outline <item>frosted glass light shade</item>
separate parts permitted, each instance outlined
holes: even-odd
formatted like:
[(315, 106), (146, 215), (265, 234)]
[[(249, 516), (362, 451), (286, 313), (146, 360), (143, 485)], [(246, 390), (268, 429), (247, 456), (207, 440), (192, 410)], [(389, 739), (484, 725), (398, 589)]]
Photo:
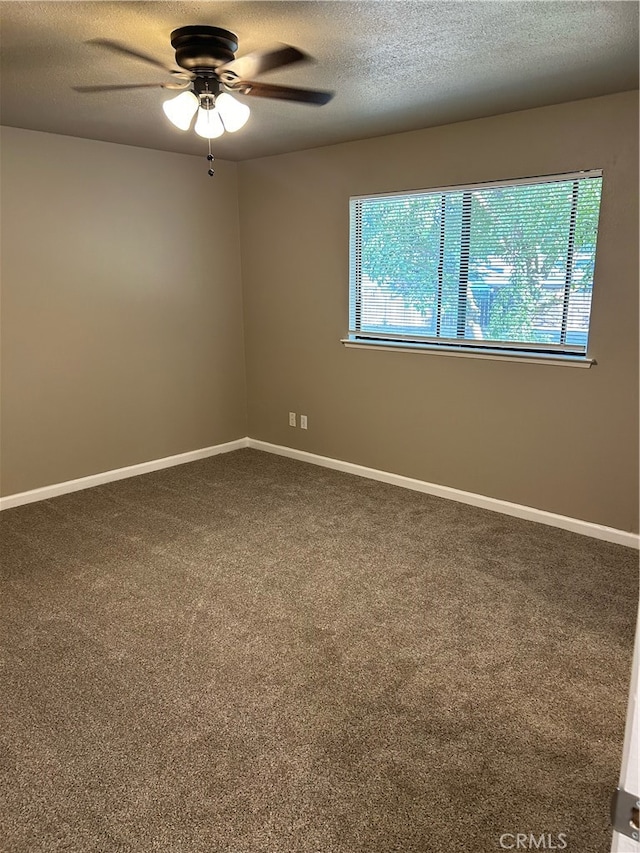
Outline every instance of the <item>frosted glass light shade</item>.
[(209, 139), (221, 136), (224, 132), (224, 127), (218, 113), (217, 109), (205, 109), (200, 107), (194, 129), (196, 133), (202, 137)]
[(192, 119), (199, 105), (199, 101), (197, 97), (193, 92), (186, 91), (181, 93), (177, 96), (163, 103), (163, 110), (168, 118), (175, 126), (184, 131), (188, 130)]
[(222, 93), (217, 96), (215, 104), (223, 123), (225, 130), (229, 132), (235, 132), (245, 125), (250, 115), (250, 110), (248, 106), (238, 101), (230, 95), (226, 93)]

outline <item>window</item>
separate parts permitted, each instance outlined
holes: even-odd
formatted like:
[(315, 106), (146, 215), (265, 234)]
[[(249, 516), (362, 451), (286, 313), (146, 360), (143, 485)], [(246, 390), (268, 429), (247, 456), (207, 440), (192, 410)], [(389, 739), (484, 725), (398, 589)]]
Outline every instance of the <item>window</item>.
[(422, 346), (439, 349), (586, 360), (602, 177), (601, 170), (545, 177), (424, 191), (352, 198), (350, 202), (350, 326), (348, 343), (394, 346)]

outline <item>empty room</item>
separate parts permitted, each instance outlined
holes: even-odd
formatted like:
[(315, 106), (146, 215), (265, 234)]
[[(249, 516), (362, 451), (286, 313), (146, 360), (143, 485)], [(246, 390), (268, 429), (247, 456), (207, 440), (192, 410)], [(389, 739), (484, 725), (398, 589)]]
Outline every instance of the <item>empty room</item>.
[(0, 438), (0, 852), (19, 853), (485, 853), (504, 850), (565, 850), (569, 853), (637, 853), (639, 781), (637, 679), (639, 505), (638, 246), (638, 4), (634, 2), (392, 2), (83, 2), (0, 2), (1, 407)]

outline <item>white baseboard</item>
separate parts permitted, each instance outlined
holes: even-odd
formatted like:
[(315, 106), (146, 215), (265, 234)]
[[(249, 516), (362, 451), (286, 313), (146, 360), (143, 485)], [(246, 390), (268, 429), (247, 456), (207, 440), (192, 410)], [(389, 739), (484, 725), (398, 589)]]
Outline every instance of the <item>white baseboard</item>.
[(640, 549), (640, 535), (518, 504), (371, 468), (340, 460), (255, 439), (245, 437), (230, 442), (142, 463), (7, 496), (0, 499), (0, 510), (7, 509), (147, 473), (248, 447), (371, 479), (520, 518), (564, 529), (605, 541)]
[(107, 483), (155, 471), (248, 447), (248, 438), (241, 438), (233, 441), (125, 467), (108, 471), (7, 496), (0, 499), (0, 510), (7, 509), (34, 502), (48, 499), (69, 493), (90, 488)]
[(379, 470), (308, 452), (249, 438), (246, 446), (256, 449), (367, 478), (482, 508), (531, 521), (571, 531), (594, 538), (638, 549), (640, 548), (640, 536), (633, 533), (581, 520), (510, 502)]

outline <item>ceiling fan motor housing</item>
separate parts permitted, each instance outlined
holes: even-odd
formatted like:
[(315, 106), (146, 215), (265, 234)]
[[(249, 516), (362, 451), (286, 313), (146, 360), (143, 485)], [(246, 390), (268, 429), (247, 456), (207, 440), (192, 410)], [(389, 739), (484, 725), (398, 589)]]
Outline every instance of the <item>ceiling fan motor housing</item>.
[(176, 53), (176, 63), (181, 67), (196, 73), (209, 72), (221, 65), (233, 60), (238, 49), (237, 35), (224, 29), (208, 26), (186, 26), (175, 30), (171, 34), (171, 43)]

